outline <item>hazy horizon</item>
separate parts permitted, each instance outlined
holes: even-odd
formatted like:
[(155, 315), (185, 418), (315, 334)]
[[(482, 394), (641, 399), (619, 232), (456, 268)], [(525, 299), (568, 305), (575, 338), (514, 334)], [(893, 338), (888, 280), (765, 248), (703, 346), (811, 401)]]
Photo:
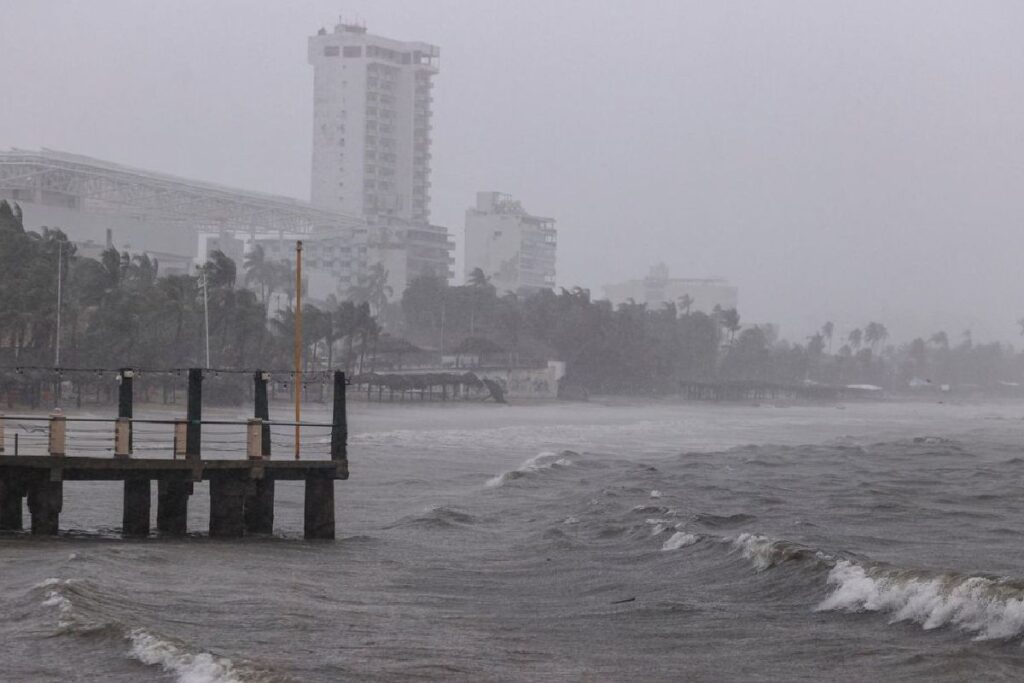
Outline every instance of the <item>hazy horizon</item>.
[(497, 189), (515, 195), (530, 212), (555, 217), (559, 231), (558, 284), (587, 286), (601, 299), (604, 284), (642, 276), (656, 262), (665, 262), (675, 277), (725, 276), (739, 287), (743, 322), (774, 322), (795, 342), (832, 319), (839, 335), (872, 319), (886, 324), (895, 343), (944, 328), (955, 342), (968, 327), (976, 340), (1016, 341), (1024, 304), (1016, 294), (1024, 235), (1018, 228), (1022, 207), (1024, 91), (1020, 70), (1024, 49), (1016, 35), (1024, 7), (1007, 2), (971, 4), (907, 2), (746, 4), (569, 2), (539, 3), (338, 3), (309, 0), (288, 3), (112, 2), (3, 3), (1, 84), (8, 104), (0, 110), (0, 147), (46, 147), (238, 187), (309, 198), (313, 70), (306, 62), (306, 38), (344, 17), (364, 21), (372, 33), (441, 46), (441, 69), (435, 87), (432, 218), (462, 242), (463, 213), (479, 190)]

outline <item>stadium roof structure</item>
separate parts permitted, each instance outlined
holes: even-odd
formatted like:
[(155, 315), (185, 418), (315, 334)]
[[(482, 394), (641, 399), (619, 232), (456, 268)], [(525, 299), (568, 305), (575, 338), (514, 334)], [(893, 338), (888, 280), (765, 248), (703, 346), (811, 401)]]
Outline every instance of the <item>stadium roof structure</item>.
[(196, 229), (210, 231), (226, 230), (256, 234), (307, 234), (316, 230), (344, 228), (354, 229), (364, 224), (362, 219), (320, 208), (293, 198), (245, 190), (138, 169), (88, 157), (51, 150), (30, 151), (15, 149), (0, 152), (0, 196), (90, 211), (127, 213), (186, 223)]

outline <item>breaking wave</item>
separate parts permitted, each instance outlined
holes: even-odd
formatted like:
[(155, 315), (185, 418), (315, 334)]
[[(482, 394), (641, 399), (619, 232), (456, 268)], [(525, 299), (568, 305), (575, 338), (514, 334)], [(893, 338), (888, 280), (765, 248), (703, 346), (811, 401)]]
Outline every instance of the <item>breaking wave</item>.
[(817, 611), (880, 612), (890, 614), (890, 623), (915, 622), (927, 631), (949, 625), (974, 635), (977, 640), (1014, 638), (1024, 632), (1024, 592), (1020, 583), (1002, 579), (952, 574), (932, 575), (893, 569), (867, 567), (845, 560), (839, 560), (828, 574), (827, 582), (835, 590), (816, 607)]
[(158, 666), (165, 672), (173, 675), (178, 683), (242, 683), (264, 679), (258, 672), (243, 672), (229, 659), (204, 651), (190, 651), (188, 647), (142, 628), (131, 628), (118, 623), (91, 618), (87, 611), (78, 608), (74, 601), (76, 595), (89, 589), (87, 583), (77, 579), (48, 578), (32, 587), (42, 593), (42, 606), (57, 609), (58, 615), (58, 633), (68, 635), (89, 635), (99, 632), (108, 633), (128, 643), (127, 655), (149, 666)]
[[(889, 615), (889, 623), (909, 622), (918, 624), (926, 631), (950, 626), (973, 636), (975, 640), (1012, 639), (1024, 635), (1024, 581), (1006, 578), (965, 575), (953, 572), (936, 572), (896, 567), (864, 560), (849, 559), (796, 543), (757, 534), (744, 533), (734, 537), (718, 538), (720, 542), (752, 564), (758, 573), (791, 563), (825, 571), (825, 586), (832, 591), (813, 608), (818, 612), (831, 611), (853, 613), (874, 612)], [(678, 531), (663, 546), (663, 550), (677, 549), (696, 543), (699, 537)]]
[(579, 456), (575, 452), (566, 450), (558, 453), (547, 451), (541, 452), (525, 461), (516, 469), (504, 472), (486, 481), (485, 486), (489, 488), (500, 487), (507, 483), (541, 471), (555, 468), (571, 466), (570, 456)]

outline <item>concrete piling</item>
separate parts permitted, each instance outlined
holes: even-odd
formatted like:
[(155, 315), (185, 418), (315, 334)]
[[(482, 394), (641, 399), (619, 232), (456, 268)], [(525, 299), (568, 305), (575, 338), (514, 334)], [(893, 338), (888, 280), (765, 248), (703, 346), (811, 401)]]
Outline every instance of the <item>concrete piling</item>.
[(209, 534), (211, 538), (235, 538), (244, 536), (244, 506), (248, 482), (237, 476), (219, 475), (210, 478), (210, 503)]
[(123, 535), (131, 537), (144, 537), (149, 535), (150, 529), (151, 505), (151, 484), (149, 479), (129, 479), (124, 482), (123, 519), (122, 531)]
[(193, 485), (191, 481), (167, 479), (163, 479), (158, 482), (157, 528), (162, 535), (181, 536), (187, 534), (188, 500), (193, 491)]
[(62, 509), (63, 497), (63, 481), (40, 480), (31, 483), (28, 488), (28, 506), (31, 516), (31, 530), (33, 535), (57, 535), (59, 530), (59, 515)]
[(304, 524), (304, 535), (306, 539), (323, 539), (334, 540), (335, 534), (334, 478), (322, 478), (308, 477), (305, 481)]
[(21, 531), (23, 527), (23, 499), (26, 493), (24, 484), (19, 481), (11, 479), (0, 480), (0, 530), (7, 531)]

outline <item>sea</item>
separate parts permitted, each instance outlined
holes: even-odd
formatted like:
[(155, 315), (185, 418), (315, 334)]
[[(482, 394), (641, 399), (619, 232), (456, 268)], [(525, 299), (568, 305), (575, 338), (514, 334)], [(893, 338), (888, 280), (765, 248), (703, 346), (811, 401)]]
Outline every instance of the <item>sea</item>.
[[(67, 482), (60, 537), (0, 536), (0, 681), (175, 681), (186, 683), (269, 681), (1019, 681), (1024, 672), (1024, 404), (880, 401), (817, 405), (602, 401), (514, 405), (350, 403), (350, 479), (336, 483), (337, 541), (303, 541), (301, 483), (278, 482), (275, 534), (233, 541), (207, 539), (208, 487), (199, 483), (190, 504), (189, 538), (124, 540), (119, 536), (121, 487), (114, 483)], [(242, 410), (220, 410), (211, 414), (244, 418)]]

